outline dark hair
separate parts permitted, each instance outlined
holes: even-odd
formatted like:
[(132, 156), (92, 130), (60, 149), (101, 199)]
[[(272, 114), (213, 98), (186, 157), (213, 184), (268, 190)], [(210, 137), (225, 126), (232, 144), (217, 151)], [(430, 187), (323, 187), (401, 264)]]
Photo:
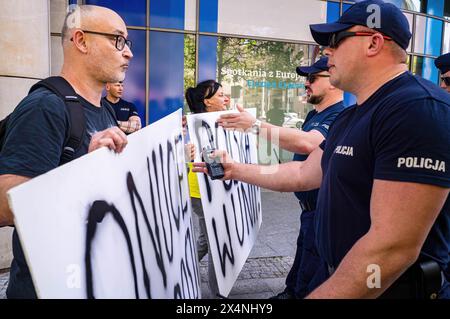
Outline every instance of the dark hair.
[(186, 90), (185, 97), (191, 112), (196, 113), (202, 113), (207, 111), (205, 106), (204, 100), (213, 97), (222, 85), (214, 80), (207, 80), (197, 84), (195, 88), (191, 87)]

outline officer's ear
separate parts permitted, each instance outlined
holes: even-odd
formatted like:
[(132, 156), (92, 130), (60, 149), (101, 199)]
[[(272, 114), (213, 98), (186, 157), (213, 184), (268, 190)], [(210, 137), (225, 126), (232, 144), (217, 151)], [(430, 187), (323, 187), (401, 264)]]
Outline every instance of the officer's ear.
[(372, 57), (377, 55), (381, 52), (386, 41), (380, 33), (376, 33), (368, 39), (368, 41), (366, 45), (366, 54), (368, 57)]
[(110, 89), (110, 84), (108, 83), (107, 82), (105, 87), (106, 91), (109, 91)]

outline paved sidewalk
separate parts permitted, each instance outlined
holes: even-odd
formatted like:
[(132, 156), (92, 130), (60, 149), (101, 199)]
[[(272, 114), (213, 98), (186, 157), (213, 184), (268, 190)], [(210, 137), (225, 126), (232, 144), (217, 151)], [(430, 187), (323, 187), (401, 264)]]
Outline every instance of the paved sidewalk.
[[(296, 248), (296, 242), (299, 230), (299, 219), (300, 210), (298, 202), (292, 193), (282, 193), (267, 191), (261, 191), (263, 219), (261, 228), (259, 232), (257, 240), (236, 282), (228, 297), (231, 299), (266, 299), (282, 291), (285, 286), (285, 279), (291, 267)], [(208, 285), (207, 262), (207, 256), (205, 256), (200, 264), (202, 298), (209, 299), (211, 296)]]
[[(285, 280), (293, 261), (293, 257), (289, 256), (280, 257), (259, 257), (249, 258), (243, 268), (228, 298), (233, 299), (266, 299), (278, 293), (284, 289)], [(201, 285), (203, 299), (209, 299), (212, 297), (208, 286), (207, 257), (200, 263)]]
[[(245, 265), (242, 270), (229, 296), (228, 297), (232, 299), (265, 299), (276, 294), (284, 289), (284, 284), (286, 276), (292, 264), (295, 251), (299, 227), (299, 215), (300, 209), (298, 203), (292, 193), (279, 193), (267, 191), (262, 191), (262, 203), (263, 219), (261, 228), (256, 242)], [(200, 263), (202, 298), (211, 298), (207, 282), (207, 256)], [(0, 273), (0, 299), (6, 298), (5, 293), (9, 277), (9, 272)], [(198, 227), (196, 218), (194, 221), (194, 228)]]

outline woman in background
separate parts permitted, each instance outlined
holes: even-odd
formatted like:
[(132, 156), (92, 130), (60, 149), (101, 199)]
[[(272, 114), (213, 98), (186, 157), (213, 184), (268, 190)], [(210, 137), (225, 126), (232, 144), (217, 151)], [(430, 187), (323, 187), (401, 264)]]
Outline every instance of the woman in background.
[[(185, 95), (189, 108), (192, 113), (199, 113), (221, 111), (226, 110), (230, 100), (224, 93), (221, 84), (213, 80), (209, 80), (198, 83), (196, 87), (187, 88)], [(197, 239), (197, 248), (198, 258), (199, 262), (208, 252), (208, 269), (209, 285), (213, 299), (217, 297), (218, 291), (217, 281), (211, 256), (208, 240), (204, 214), (202, 207), (197, 177), (196, 173), (192, 173), (192, 164), (190, 164), (188, 177), (193, 212), (198, 216), (199, 224), (199, 235)]]

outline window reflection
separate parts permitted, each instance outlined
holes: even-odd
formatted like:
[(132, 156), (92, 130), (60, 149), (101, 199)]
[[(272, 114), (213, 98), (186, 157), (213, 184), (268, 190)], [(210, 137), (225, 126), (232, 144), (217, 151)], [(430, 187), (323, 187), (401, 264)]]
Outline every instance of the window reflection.
[(450, 21), (445, 23), (444, 30), (443, 44), (442, 53), (445, 53), (450, 52)]
[[(191, 87), (195, 87), (195, 66), (196, 68), (195, 61), (195, 36), (187, 34), (184, 37), (184, 87), (183, 92), (186, 92), (187, 88)], [(184, 99), (184, 107), (185, 113), (189, 113), (189, 108), (187, 104), (186, 99)]]
[[(231, 99), (230, 105), (232, 109), (237, 103), (246, 108), (256, 108), (256, 114), (258, 118), (278, 126), (291, 127), (301, 127), (307, 113), (312, 109), (312, 105), (306, 103), (304, 98), (305, 90), (305, 78), (297, 75), (295, 68), (300, 65), (308, 65), (315, 61), (315, 55), (318, 51), (315, 46), (279, 42), (223, 37), (219, 37), (217, 44), (217, 81), (222, 83), (225, 93), (229, 95)], [(292, 160), (292, 153), (282, 152), (272, 157), (272, 162)], [(261, 147), (266, 147), (265, 141), (261, 141)]]
[(431, 81), (437, 84), (439, 83), (438, 72), (434, 64), (434, 59), (426, 57), (416, 56), (412, 57), (411, 70), (412, 73), (422, 77)]

